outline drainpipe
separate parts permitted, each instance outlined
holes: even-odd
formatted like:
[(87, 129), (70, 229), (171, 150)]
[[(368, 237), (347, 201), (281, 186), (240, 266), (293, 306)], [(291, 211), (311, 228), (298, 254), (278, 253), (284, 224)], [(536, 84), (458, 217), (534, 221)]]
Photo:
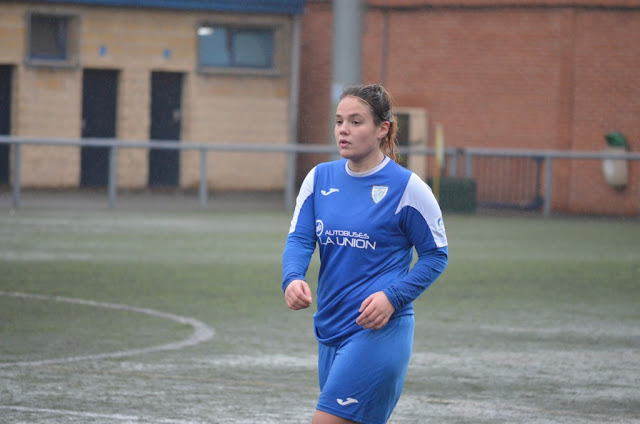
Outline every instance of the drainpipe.
[(334, 144), (333, 130), (335, 125), (335, 112), (343, 86), (361, 83), (361, 57), (363, 5), (362, 0), (333, 0), (333, 54), (331, 96), (329, 116), (330, 125), (329, 136), (329, 144)]
[[(289, 110), (288, 123), (289, 128), (288, 141), (291, 144), (297, 144), (298, 111), (299, 107), (299, 87), (301, 35), (301, 15), (294, 14), (292, 17), (292, 48), (290, 70)], [(284, 201), (284, 206), (285, 210), (292, 210), (295, 199), (295, 189), (297, 166), (297, 153), (290, 151), (287, 155), (287, 164), (285, 188)]]

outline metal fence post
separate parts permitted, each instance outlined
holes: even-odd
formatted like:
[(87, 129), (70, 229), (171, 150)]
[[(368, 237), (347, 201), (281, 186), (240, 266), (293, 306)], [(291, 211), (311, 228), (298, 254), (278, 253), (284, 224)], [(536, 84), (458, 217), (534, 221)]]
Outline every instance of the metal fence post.
[(551, 213), (551, 207), (553, 179), (553, 159), (551, 155), (545, 155), (545, 190), (543, 212), (544, 217), (549, 217)]
[(19, 208), (20, 202), (20, 189), (21, 159), (21, 143), (14, 143), (14, 161), (13, 166), (14, 166), (13, 189), (13, 203), (15, 209)]
[(468, 178), (472, 178), (472, 155), (467, 148), (464, 150), (465, 170), (465, 177)]
[(454, 151), (450, 156), (450, 168), (448, 172), (448, 175), (452, 177), (458, 177), (458, 156), (457, 151)]
[(115, 207), (117, 192), (117, 146), (111, 145), (109, 148), (109, 169), (108, 182), (109, 204), (110, 209)]
[(207, 150), (204, 148), (200, 148), (200, 174), (199, 193), (200, 207), (205, 208), (207, 204)]

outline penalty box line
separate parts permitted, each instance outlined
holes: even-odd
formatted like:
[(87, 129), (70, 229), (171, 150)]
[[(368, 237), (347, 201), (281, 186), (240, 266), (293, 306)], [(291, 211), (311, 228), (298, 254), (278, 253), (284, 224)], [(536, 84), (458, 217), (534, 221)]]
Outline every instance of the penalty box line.
[(33, 361), (27, 361), (0, 363), (0, 368), (19, 366), (36, 366), (74, 362), (87, 360), (110, 359), (166, 351), (177, 350), (196, 345), (209, 340), (215, 335), (214, 329), (196, 319), (160, 311), (121, 304), (110, 303), (74, 298), (25, 293), (0, 291), (0, 296), (5, 296), (19, 298), (45, 300), (118, 310), (128, 311), (166, 319), (182, 324), (188, 325), (193, 328), (193, 333), (186, 339), (179, 341), (150, 347), (89, 355), (85, 355), (62, 358)]

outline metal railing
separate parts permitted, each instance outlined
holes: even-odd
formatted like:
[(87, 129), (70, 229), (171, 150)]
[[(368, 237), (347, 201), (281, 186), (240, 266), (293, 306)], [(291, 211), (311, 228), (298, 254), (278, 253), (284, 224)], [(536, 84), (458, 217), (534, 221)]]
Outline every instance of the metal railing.
[(542, 211), (544, 216), (547, 217), (551, 215), (551, 205), (554, 183), (554, 179), (553, 170), (554, 160), (561, 159), (579, 160), (577, 159), (596, 160), (610, 159), (619, 160), (640, 160), (640, 152), (629, 152), (623, 153), (600, 151), (601, 152), (585, 151), (536, 150), (514, 149), (465, 148), (461, 152), (464, 162), (464, 176), (468, 178), (473, 178), (473, 159), (477, 157), (529, 158), (541, 161), (544, 165), (544, 189), (542, 193)]
[[(293, 206), (296, 187), (296, 153), (316, 153), (336, 155), (337, 151), (335, 145), (301, 144), (287, 144), (203, 143), (164, 141), (133, 141), (101, 138), (85, 139), (61, 139), (7, 136), (0, 135), (0, 144), (9, 144), (13, 146), (13, 181), (13, 204), (15, 209), (20, 206), (21, 184), (21, 169), (22, 165), (21, 150), (23, 145), (48, 145), (53, 146), (104, 147), (109, 149), (109, 166), (107, 190), (109, 207), (115, 207), (117, 196), (117, 154), (119, 149), (135, 148), (140, 149), (164, 149), (186, 151), (198, 151), (200, 155), (200, 164), (198, 194), (200, 206), (204, 208), (208, 201), (207, 168), (207, 157), (209, 153), (214, 152), (286, 153), (288, 157), (285, 184), (284, 205), (288, 209)], [(619, 153), (607, 152), (507, 149), (471, 148), (447, 148), (444, 153), (446, 165), (446, 174), (454, 177), (462, 175), (467, 178), (474, 178), (474, 158), (485, 157), (508, 158), (529, 158), (544, 166), (544, 189), (541, 194), (542, 212), (545, 217), (550, 216), (553, 187), (553, 162), (557, 159), (579, 159), (600, 160), (604, 159), (627, 160), (640, 160), (640, 153), (636, 152)], [(407, 155), (416, 155), (435, 156), (435, 149), (426, 147), (399, 148), (399, 153)]]
[(240, 152), (263, 153), (288, 153), (289, 155), (285, 192), (285, 206), (290, 207), (293, 203), (293, 195), (295, 180), (295, 164), (291, 158), (297, 153), (336, 153), (335, 147), (328, 145), (297, 145), (289, 144), (283, 145), (228, 143), (222, 144), (165, 141), (132, 141), (104, 138), (66, 139), (51, 139), (28, 137), (20, 137), (0, 136), (0, 144), (13, 144), (13, 200), (14, 208), (18, 208), (20, 204), (21, 182), (21, 169), (22, 165), (21, 150), (23, 145), (75, 146), (80, 147), (102, 147), (108, 149), (109, 161), (109, 167), (107, 188), (109, 207), (115, 207), (117, 196), (117, 154), (119, 149), (131, 148), (144, 149), (158, 149), (188, 151), (198, 151), (200, 155), (200, 163), (198, 195), (201, 208), (206, 207), (208, 198), (207, 173), (207, 157), (210, 152)]

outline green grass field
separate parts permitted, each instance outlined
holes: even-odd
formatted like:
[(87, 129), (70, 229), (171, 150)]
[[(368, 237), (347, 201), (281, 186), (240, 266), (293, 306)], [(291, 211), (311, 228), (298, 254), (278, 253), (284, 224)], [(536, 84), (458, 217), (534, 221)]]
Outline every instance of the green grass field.
[[(294, 312), (287, 309), (280, 288), (280, 258), (291, 216), (283, 212), (96, 210), (83, 211), (28, 209), (15, 212), (0, 210), (0, 423), (309, 423), (318, 393), (316, 378), (316, 344), (312, 330), (312, 309)], [(541, 218), (453, 215), (444, 216), (451, 250), (448, 270), (416, 303), (416, 328), (414, 352), (402, 397), (389, 423), (640, 423), (640, 222), (590, 218)], [(315, 285), (318, 260), (314, 258), (308, 280)]]

